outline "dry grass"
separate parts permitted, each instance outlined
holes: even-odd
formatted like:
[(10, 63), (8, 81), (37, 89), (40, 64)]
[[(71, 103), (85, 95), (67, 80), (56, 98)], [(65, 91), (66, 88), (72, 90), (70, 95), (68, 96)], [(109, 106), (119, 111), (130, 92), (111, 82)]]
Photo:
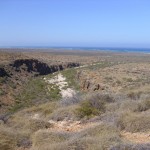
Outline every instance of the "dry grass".
[(7, 128), (1, 127), (0, 128), (0, 149), (3, 150), (15, 150), (17, 143), (17, 136), (16, 132), (14, 132)]
[(25, 128), (31, 130), (33, 132), (40, 130), (40, 129), (44, 129), (52, 127), (52, 126), (49, 122), (39, 119), (41, 120), (35, 119), (32, 119), (28, 120), (28, 121), (25, 126)]
[(118, 120), (117, 125), (121, 130), (125, 130), (129, 132), (145, 132), (150, 130), (150, 116), (149, 112), (145, 113), (136, 113), (128, 112), (123, 114), (122, 114)]
[(24, 114), (31, 114), (40, 113), (41, 115), (41, 116), (45, 117), (49, 115), (55, 110), (59, 107), (58, 106), (57, 102), (48, 102), (43, 104), (42, 104), (28, 108), (23, 110), (22, 112), (24, 112)]
[(150, 109), (150, 100), (148, 99), (144, 99), (146, 100), (137, 100), (139, 101), (131, 100), (126, 100), (120, 103), (116, 103), (114, 104), (115, 106), (110, 105), (109, 108), (108, 106), (109, 111), (113, 111), (113, 108), (115, 112), (115, 109), (119, 109), (119, 111), (126, 111), (137, 112), (141, 112), (146, 111)]
[[(119, 135), (119, 133), (117, 129), (111, 126), (104, 124), (102, 124), (95, 127), (87, 129), (79, 133), (70, 134), (64, 133), (58, 133), (46, 130), (44, 131), (40, 131), (36, 132), (34, 136), (33, 135), (34, 140), (33, 145), (33, 149), (41, 150), (40, 149), (41, 144), (42, 146), (42, 150), (48, 150), (50, 147), (51, 149), (52, 150), (64, 150), (62, 149), (69, 150), (76, 150), (80, 149), (87, 150), (104, 150), (108, 149), (111, 145), (114, 145), (120, 142), (121, 142)], [(48, 142), (51, 141), (50, 143)]]
[(141, 101), (138, 103), (137, 109), (133, 110), (139, 112), (146, 111), (150, 109), (150, 100), (148, 99)]
[(21, 147), (28, 148), (31, 146), (31, 141), (30, 141), (28, 133), (25, 132), (21, 132), (12, 128), (11, 128), (4, 126), (1, 125), (0, 128), (0, 149), (3, 150), (16, 150), (17, 147)]
[(61, 121), (65, 119), (66, 120), (67, 119), (68, 120), (72, 119), (76, 119), (76, 115), (75, 114), (76, 110), (78, 107), (78, 105), (70, 105), (72, 106), (68, 106), (56, 109), (50, 116), (49, 114), (49, 118), (57, 121)]
[(150, 144), (135, 144), (125, 143), (123, 144), (119, 144), (115, 146), (113, 146), (108, 150), (149, 150), (150, 146)]
[(122, 138), (126, 140), (127, 141), (134, 143), (145, 144), (150, 143), (150, 135), (149, 137), (150, 133), (150, 132), (137, 132), (135, 133), (127, 132), (124, 131), (122, 132), (121, 133)]
[(62, 133), (53, 132), (48, 130), (40, 130), (36, 132), (32, 135), (33, 147), (38, 147), (46, 145), (50, 143), (50, 145), (63, 142), (67, 140), (68, 139), (68, 135), (66, 133), (66, 135)]
[(44, 129), (52, 127), (52, 125), (48, 122), (45, 120), (41, 118), (37, 119), (35, 117), (35, 119), (31, 116), (23, 116), (23, 114), (18, 114), (20, 115), (16, 115), (11, 118), (8, 122), (7, 124), (15, 129), (20, 131), (23, 132), (28, 132), (30, 136), (33, 132), (34, 132), (40, 129)]
[[(23, 58), (34, 58), (49, 64), (60, 64), (73, 61), (82, 64), (96, 64), (88, 66), (74, 69), (68, 69), (62, 72), (68, 82), (68, 86), (80, 91), (83, 95), (58, 101), (60, 99), (58, 87), (55, 91), (48, 91), (48, 86), (51, 90), (51, 85), (47, 85), (41, 77), (35, 78), (22, 87), (22, 93), (20, 90), (16, 90), (18, 94), (16, 98), (17, 107), (14, 107), (14, 114), (7, 120), (5, 125), (0, 125), (0, 149), (5, 150), (13, 150), (19, 148), (26, 148), (32, 150), (131, 150), (148, 150), (150, 145), (146, 144), (134, 144), (130, 143), (119, 134), (123, 131), (133, 134), (132, 132), (150, 132), (150, 96), (149, 92), (150, 88), (149, 67), (150, 57), (138, 55), (132, 56), (128, 54), (120, 54), (102, 53), (94, 52), (93, 54), (90, 52), (81, 52), (77, 53), (71, 52), (55, 52), (53, 51), (49, 53), (33, 52), (35, 53), (23, 52), (20, 57), (18, 53), (14, 55), (6, 54), (0, 55), (0, 57), (3, 63), (9, 63), (10, 60), (15, 60), (15, 56)], [(74, 122), (80, 122), (79, 126), (82, 126), (82, 130), (58, 130), (61, 125), (61, 122), (65, 122), (71, 129)], [(0, 97), (7, 89), (11, 93), (9, 89), (3, 85), (5, 80), (1, 78), (0, 85)], [(89, 88), (82, 89), (84, 81), (89, 81)], [(56, 122), (58, 126), (52, 127), (52, 122)], [(99, 89), (94, 90), (96, 86), (99, 85)], [(16, 76), (18, 82), (20, 76)], [(9, 83), (12, 89), (15, 87)], [(94, 126), (86, 126), (88, 123)], [(51, 123), (47, 122), (52, 119)], [(127, 143), (123, 143), (125, 139)], [(25, 107), (30, 107), (28, 108), (22, 109)], [(31, 143), (33, 144), (31, 148)]]

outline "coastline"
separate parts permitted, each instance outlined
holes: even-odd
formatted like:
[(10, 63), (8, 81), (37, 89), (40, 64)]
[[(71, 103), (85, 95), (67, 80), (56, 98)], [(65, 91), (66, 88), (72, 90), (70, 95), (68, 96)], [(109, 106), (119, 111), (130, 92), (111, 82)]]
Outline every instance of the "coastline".
[(138, 54), (136, 53), (141, 54), (150, 54), (150, 48), (109, 48), (93, 47), (0, 47), (0, 51), (4, 51), (17, 52), (65, 52), (63, 51), (68, 52), (101, 52), (108, 53), (106, 52), (111, 53), (129, 53)]

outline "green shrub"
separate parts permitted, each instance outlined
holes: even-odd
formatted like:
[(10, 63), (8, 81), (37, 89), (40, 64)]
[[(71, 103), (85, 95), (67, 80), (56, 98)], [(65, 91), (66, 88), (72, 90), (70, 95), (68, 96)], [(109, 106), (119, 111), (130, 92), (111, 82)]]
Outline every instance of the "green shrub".
[(86, 117), (84, 116), (88, 117), (92, 117), (91, 116), (100, 114), (100, 112), (104, 111), (105, 107), (104, 109), (104, 103), (101, 104), (101, 110), (94, 107), (90, 101), (91, 100), (86, 100), (81, 103), (79, 108), (77, 108), (77, 115), (81, 118)]
[(91, 117), (97, 115), (99, 115), (105, 112), (106, 106), (107, 103), (115, 101), (113, 99), (113, 98), (108, 95), (102, 94), (104, 95), (98, 94), (95, 95), (89, 98), (89, 100), (84, 100), (84, 101), (80, 103), (80, 107), (78, 108), (77, 109), (77, 114), (80, 118), (87, 117)]

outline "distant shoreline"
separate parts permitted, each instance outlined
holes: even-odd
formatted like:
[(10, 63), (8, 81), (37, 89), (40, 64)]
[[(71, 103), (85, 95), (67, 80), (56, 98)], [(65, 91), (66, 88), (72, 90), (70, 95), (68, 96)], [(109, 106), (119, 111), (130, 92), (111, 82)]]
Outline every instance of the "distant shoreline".
[(108, 48), (104, 47), (106, 48), (100, 47), (0, 47), (0, 51), (23, 51), (27, 52), (34, 51), (43, 52), (60, 51), (80, 51), (97, 52), (108, 52), (125, 53), (141, 53), (150, 54), (150, 48)]

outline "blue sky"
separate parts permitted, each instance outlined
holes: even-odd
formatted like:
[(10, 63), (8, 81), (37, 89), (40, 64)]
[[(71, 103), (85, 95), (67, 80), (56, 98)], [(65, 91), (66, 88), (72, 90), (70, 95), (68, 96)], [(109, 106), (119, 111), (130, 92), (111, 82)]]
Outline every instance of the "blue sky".
[(0, 0), (0, 46), (75, 46), (98, 47), (141, 47), (150, 48), (150, 0)]

